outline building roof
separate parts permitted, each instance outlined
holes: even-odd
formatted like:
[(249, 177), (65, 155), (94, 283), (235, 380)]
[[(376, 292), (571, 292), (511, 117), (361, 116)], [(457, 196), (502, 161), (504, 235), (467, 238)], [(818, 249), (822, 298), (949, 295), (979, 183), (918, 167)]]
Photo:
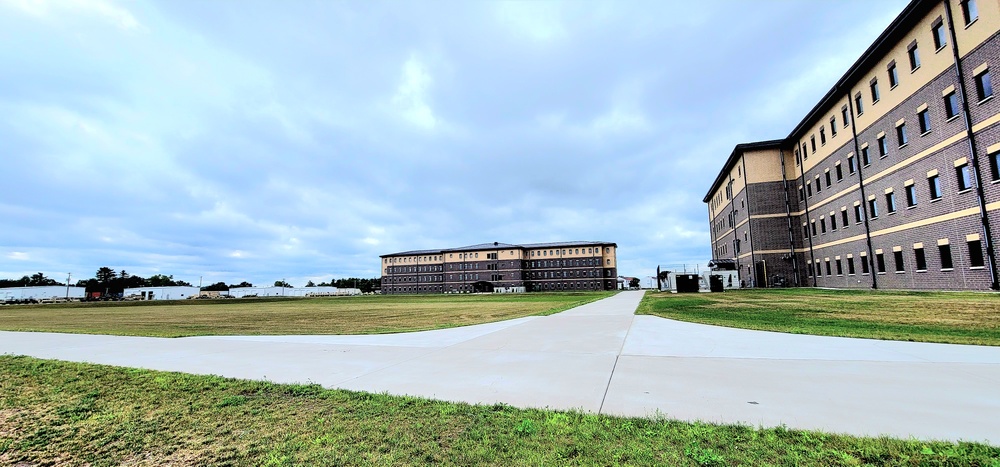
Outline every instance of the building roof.
[(536, 243), (530, 244), (524, 244), (523, 248), (548, 248), (577, 246), (598, 245), (609, 245), (617, 247), (617, 244), (613, 242), (595, 241), (571, 241), (569, 242)]
[(771, 140), (766, 141), (747, 143), (743, 143), (736, 145), (726, 162), (725, 166), (720, 171), (711, 187), (703, 198), (703, 202), (707, 203), (711, 198), (713, 193), (723, 184), (731, 170), (744, 152), (749, 151), (757, 150), (776, 149), (781, 147), (785, 144), (785, 140)]
[(427, 250), (414, 250), (388, 254), (379, 256), (383, 258), (388, 257), (422, 255), (435, 255), (450, 252), (473, 251), (479, 251), (493, 249), (519, 249), (568, 247), (594, 245), (608, 245), (617, 247), (617, 244), (613, 242), (595, 241), (569, 241), (567, 242), (533, 243), (531, 244), (512, 244), (497, 242), (472, 245), (454, 248)]
[(912, 29), (932, 8), (941, 2), (934, 0), (912, 0), (834, 85), (827, 93), (810, 111), (786, 138), (789, 142), (797, 140), (818, 120), (826, 118), (828, 107), (849, 93), (853, 85), (866, 77), (865, 73), (874, 65), (878, 63), (891, 48), (902, 38), (909, 33)]
[(735, 148), (710, 189), (703, 199), (703, 203), (708, 203), (712, 195), (722, 184), (744, 150), (763, 149), (797, 146), (797, 140), (818, 121), (827, 117), (830, 106), (849, 93), (854, 84), (865, 78), (866, 72), (875, 64), (903, 37), (911, 31), (924, 15), (940, 2), (934, 0), (912, 0), (857, 60), (784, 139), (749, 143), (738, 144)]

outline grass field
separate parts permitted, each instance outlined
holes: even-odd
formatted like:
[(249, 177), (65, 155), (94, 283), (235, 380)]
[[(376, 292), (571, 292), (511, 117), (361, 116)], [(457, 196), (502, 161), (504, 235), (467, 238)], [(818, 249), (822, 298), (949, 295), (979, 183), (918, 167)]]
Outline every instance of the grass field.
[(990, 293), (863, 291), (800, 289), (746, 290), (707, 294), (677, 294), (648, 292), (637, 310), (637, 314), (648, 314), (686, 321), (740, 328), (807, 334), (914, 341), (988, 345), (1000, 345), (1000, 295)]
[(489, 294), (477, 295), (358, 296), (352, 297), (276, 299), (198, 300), (133, 302), (111, 302), (13, 306), (0, 307), (0, 331), (36, 331), (164, 337), (207, 335), (361, 334), (416, 331), (486, 323), (534, 315), (551, 314), (612, 295), (612, 292), (581, 292), (575, 293)]
[(1000, 466), (1000, 448), (971, 443), (949, 443), (879, 438), (859, 438), (795, 430), (680, 422), (664, 419), (621, 418), (569, 412), (517, 409), (504, 405), (469, 405), (320, 388), (314, 385), (284, 385), (0, 355), (0, 465), (267, 465), (504, 465), (961, 465)]

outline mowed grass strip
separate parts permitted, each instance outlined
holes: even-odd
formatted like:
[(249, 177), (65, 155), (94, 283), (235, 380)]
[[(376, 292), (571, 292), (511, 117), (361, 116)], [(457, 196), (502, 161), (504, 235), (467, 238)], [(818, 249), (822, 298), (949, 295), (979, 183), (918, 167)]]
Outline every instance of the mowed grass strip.
[(554, 313), (610, 296), (614, 292), (581, 292), (577, 293), (561, 293), (383, 296), (378, 295), (347, 297), (267, 299), (198, 300), (78, 303), (0, 307), (0, 330), (100, 334), (163, 337), (177, 337), (203, 335), (365, 334), (415, 331), (472, 325), (530, 316)]
[(320, 388), (316, 385), (286, 385), (0, 355), (0, 465), (237, 465), (550, 465), (961, 465), (994, 466), (1000, 462), (1000, 448), (979, 444), (854, 437), (780, 428), (760, 429), (744, 426), (678, 422), (661, 417), (654, 419), (609, 417), (575, 412), (518, 409), (505, 405), (472, 405)]
[(794, 289), (743, 290), (720, 293), (682, 294), (650, 292), (645, 295), (636, 312), (685, 321), (740, 328), (805, 334), (927, 342), (987, 345), (1000, 345), (1000, 295), (991, 293), (950, 292), (857, 291), (798, 288)]

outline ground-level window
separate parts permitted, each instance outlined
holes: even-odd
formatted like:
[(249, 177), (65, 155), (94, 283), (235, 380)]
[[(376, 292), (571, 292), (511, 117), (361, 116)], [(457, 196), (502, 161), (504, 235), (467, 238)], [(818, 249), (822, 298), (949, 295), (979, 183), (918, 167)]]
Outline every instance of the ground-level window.
[(942, 270), (949, 270), (953, 269), (953, 265), (952, 254), (950, 244), (945, 243), (938, 246), (939, 252), (940, 261)]
[(981, 241), (978, 239), (967, 241), (969, 251), (970, 267), (984, 267), (984, 258), (983, 254)]
[(914, 248), (914, 253), (916, 264), (916, 271), (926, 271), (927, 267), (925, 254), (922, 246)]

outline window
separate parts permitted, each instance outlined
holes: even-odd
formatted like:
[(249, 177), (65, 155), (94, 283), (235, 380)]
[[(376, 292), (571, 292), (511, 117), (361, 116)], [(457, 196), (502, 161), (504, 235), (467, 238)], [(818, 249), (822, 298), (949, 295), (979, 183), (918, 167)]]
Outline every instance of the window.
[(928, 177), (929, 191), (930, 199), (935, 200), (942, 198), (942, 192), (941, 190), (939, 176), (936, 174)]
[(838, 163), (835, 167), (837, 181), (839, 182), (839, 181), (843, 180), (843, 175), (842, 166)]
[(874, 105), (876, 103), (880, 100), (880, 96), (879, 92), (877, 79), (872, 79), (870, 82), (870, 86), (871, 98)]
[(869, 271), (870, 272), (868, 259), (866, 255), (862, 255), (860, 259), (860, 261), (862, 268), (862, 274), (869, 274)]
[(870, 155), (869, 153), (868, 146), (865, 146), (861, 148), (861, 159), (863, 166), (868, 167), (871, 163)]
[(969, 252), (970, 267), (975, 268), (984, 266), (984, 259), (981, 242), (977, 237), (976, 239), (967, 241)]
[(944, 47), (947, 43), (945, 37), (945, 32), (943, 26), (942, 20), (939, 18), (932, 27), (932, 34), (934, 41), (935, 49), (939, 50)]
[(915, 187), (912, 183), (904, 187), (905, 191), (907, 206), (912, 207), (916, 206), (917, 202), (916, 191)]
[(862, 96), (860, 92), (855, 95), (855, 105), (857, 109), (856, 111), (858, 115), (862, 115), (863, 113)]
[(849, 226), (849, 221), (848, 214), (846, 208), (845, 208), (841, 210), (842, 218), (842, 224), (843, 224), (845, 228)]
[(843, 276), (842, 260), (838, 258), (835, 261), (836, 268), (836, 272), (838, 276)]
[(812, 195), (812, 193), (811, 182), (806, 181), (806, 191), (808, 196), (811, 197)]
[(966, 0), (961, 3), (961, 8), (965, 25), (968, 26), (978, 18), (978, 12), (975, 0)]
[(809, 228), (807, 224), (803, 224), (803, 228), (804, 238), (808, 238), (809, 236)]
[(927, 267), (925, 254), (922, 245), (918, 247), (916, 245), (914, 248), (914, 254), (916, 262), (916, 271), (926, 271)]
[(847, 107), (846, 105), (842, 107), (842, 118), (843, 128), (847, 128), (849, 124), (849, 116), (848, 105)]
[(825, 218), (821, 217), (820, 219), (821, 233), (824, 234), (827, 232), (826, 223), (826, 222)]
[(848, 157), (848, 169), (850, 174), (854, 174), (856, 171), (855, 159), (853, 155), (852, 155)]
[(958, 105), (957, 96), (955, 91), (951, 91), (943, 97), (945, 109), (946, 117), (948, 119), (955, 118), (958, 114)]
[(883, 134), (877, 138), (877, 143), (880, 157), (887, 157), (887, 144), (885, 140), (885, 135)]
[(942, 270), (949, 270), (953, 269), (952, 253), (951, 252), (950, 244), (946, 243), (938, 246), (940, 261)]
[(906, 126), (905, 122), (900, 124), (896, 128), (896, 132), (897, 136), (898, 144), (900, 148), (904, 146), (908, 143), (908, 139), (906, 130)]
[(822, 186), (819, 175), (816, 175), (815, 180), (816, 194), (820, 193), (822, 189)]
[(918, 113), (918, 118), (920, 130), (921, 134), (925, 134), (931, 131), (931, 122), (929, 116), (929, 112), (926, 108), (919, 112)]
[(991, 175), (993, 181), (1000, 180), (1000, 150), (999, 150), (992, 153), (987, 156), (990, 163)]
[(816, 222), (815, 220), (811, 220), (811, 230), (812, 236), (816, 236), (817, 235)]
[(814, 135), (810, 136), (810, 143), (812, 152), (815, 153), (816, 151), (817, 146), (816, 145), (816, 140)]
[(837, 136), (837, 132), (836, 119), (835, 117), (831, 117), (830, 120), (831, 133), (831, 137), (835, 137)]
[(800, 200), (805, 200), (805, 192), (803, 186), (799, 186), (799, 190), (798, 188)]
[(885, 194), (887, 212), (891, 214), (896, 212), (896, 206), (895, 197), (893, 191)]
[(987, 69), (976, 75), (975, 80), (977, 95), (980, 102), (992, 96), (993, 92), (989, 70), (988, 67)]
[(837, 219), (835, 214), (831, 214), (830, 219), (831, 228), (832, 232), (837, 230)]
[(878, 216), (877, 203), (876, 199), (872, 198), (873, 199), (870, 199), (868, 204), (869, 210), (869, 214), (871, 218), (877, 218)]
[(855, 267), (854, 259), (852, 256), (848, 256), (847, 260), (848, 270), (848, 275), (855, 275), (856, 272)]
[(898, 71), (894, 60), (888, 64), (887, 72), (889, 80), (890, 88), (896, 87), (899, 83)]
[(968, 163), (964, 163), (956, 167), (956, 176), (957, 178), (959, 191), (963, 191), (972, 188), (971, 181), (970, 171)]
[(827, 188), (828, 188), (832, 185), (831, 176), (830, 172), (828, 171), (829, 170), (825, 171), (825, 183)]
[(820, 126), (820, 132), (819, 130), (820, 135), (820, 139), (821, 145), (825, 145), (826, 143), (825, 127)]
[(828, 276), (832, 275), (831, 267), (831, 263), (829, 259), (826, 259), (825, 261), (826, 275)]
[(920, 62), (918, 48), (916, 41), (914, 41), (908, 48), (908, 56), (911, 67), (911, 71), (914, 71), (920, 67)]
[(803, 142), (802, 147), (803, 160), (807, 159), (808, 155), (808, 149), (806, 143)]
[(815, 267), (816, 266), (815, 276), (821, 276), (822, 274), (821, 264), (818, 259), (817, 261), (816, 259)]
[(885, 273), (885, 262), (883, 253), (879, 252), (876, 252), (876, 269), (878, 273)]
[(856, 223), (860, 224), (862, 221), (862, 209), (860, 204), (855, 204), (854, 207), (855, 219)]
[(904, 264), (903, 256), (901, 248), (898, 247), (894, 250), (894, 254), (895, 272), (900, 273), (905, 271)]

